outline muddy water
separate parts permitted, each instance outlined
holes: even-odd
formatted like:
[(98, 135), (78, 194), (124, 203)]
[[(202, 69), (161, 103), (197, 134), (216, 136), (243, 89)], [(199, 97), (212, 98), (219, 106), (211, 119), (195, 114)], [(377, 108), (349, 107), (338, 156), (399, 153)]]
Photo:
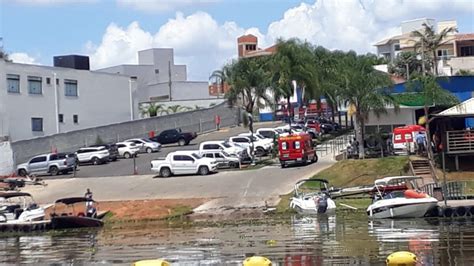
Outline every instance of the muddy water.
[(370, 222), (364, 214), (338, 214), (337, 216), (312, 218), (295, 217), (261, 220), (256, 222), (219, 226), (185, 226), (177, 223), (171, 226), (153, 224), (88, 230), (70, 231), (17, 236), (0, 236), (0, 264), (19, 263), (38, 264), (129, 264), (137, 260), (155, 258), (165, 258), (175, 265), (240, 265), (244, 258), (254, 254), (266, 256), (272, 260), (275, 265), (344, 265), (352, 264), (365, 265), (383, 265), (385, 258), (394, 251), (408, 250), (416, 254), (423, 265), (474, 265), (474, 220), (470, 218), (461, 220), (387, 220)]

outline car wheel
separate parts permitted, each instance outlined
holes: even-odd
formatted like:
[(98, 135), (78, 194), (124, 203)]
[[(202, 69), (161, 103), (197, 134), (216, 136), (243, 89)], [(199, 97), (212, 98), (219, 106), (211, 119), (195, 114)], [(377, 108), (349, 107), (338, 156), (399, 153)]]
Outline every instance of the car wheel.
[(152, 153), (153, 152), (152, 148), (148, 148), (150, 147), (146, 148), (146, 152), (148, 153)]
[(265, 149), (264, 149), (261, 147), (257, 147), (256, 150), (256, 154), (257, 156), (261, 156), (265, 155)]
[(27, 173), (25, 169), (21, 169), (18, 171), (18, 175), (24, 177), (28, 174)]
[(50, 166), (49, 172), (52, 176), (60, 174), (59, 173), (59, 171), (57, 167), (56, 166), (52, 166), (51, 168)]
[(100, 164), (100, 160), (96, 157), (95, 156), (92, 160), (93, 165), (97, 165)]
[(131, 154), (127, 152), (125, 152), (123, 156), (125, 157), (123, 158), (129, 159), (131, 156)]
[(209, 173), (209, 168), (206, 166), (201, 166), (198, 171), (200, 175), (208, 175)]
[(230, 168), (239, 168), (239, 164), (236, 162), (230, 162), (229, 165)]
[(183, 139), (179, 139), (178, 141), (178, 145), (181, 146), (182, 146), (186, 145), (186, 141)]
[(286, 168), (286, 164), (285, 163), (281, 163), (281, 168)]
[(314, 163), (316, 163), (318, 160), (318, 155), (315, 153), (313, 158), (312, 161)]
[(170, 169), (165, 167), (164, 169), (163, 167), (160, 171), (160, 176), (165, 177), (169, 177), (171, 176), (171, 172)]

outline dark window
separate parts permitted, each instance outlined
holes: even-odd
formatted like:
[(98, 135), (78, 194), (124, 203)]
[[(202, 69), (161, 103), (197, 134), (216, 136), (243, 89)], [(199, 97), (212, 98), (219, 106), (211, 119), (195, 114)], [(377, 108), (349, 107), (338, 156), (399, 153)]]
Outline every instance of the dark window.
[(174, 161), (182, 161), (182, 156), (178, 155), (174, 155), (173, 158)]
[(206, 156), (205, 157), (209, 158), (213, 158), (213, 154), (209, 153), (204, 155)]
[(460, 56), (474, 56), (474, 46), (464, 46), (466, 47), (461, 47), (460, 50)]
[(43, 130), (43, 119), (41, 118), (31, 118), (32, 130), (32, 131), (37, 132), (42, 132)]
[(20, 93), (20, 77), (19, 75), (7, 74), (7, 91), (10, 93)]
[(287, 150), (288, 149), (288, 145), (287, 142), (282, 142), (281, 144), (282, 150)]
[(203, 147), (203, 149), (210, 150), (215, 150), (220, 149), (220, 146), (216, 144), (205, 144)]
[(65, 79), (64, 82), (65, 88), (64, 86), (65, 92), (65, 96), (70, 96), (74, 97), (78, 96), (78, 85), (77, 80), (73, 80)]
[(159, 69), (155, 69), (155, 74), (159, 74)]
[(29, 94), (42, 94), (42, 77), (28, 76), (28, 90)]
[(296, 149), (300, 149), (301, 148), (301, 144), (300, 141), (295, 141), (293, 144), (293, 148)]
[(394, 48), (395, 51), (399, 51), (400, 49), (400, 44), (396, 44), (395, 43)]
[(118, 143), (117, 148), (120, 148), (127, 147), (123, 144), (119, 144)]
[(51, 79), (52, 78), (48, 77), (46, 78), (46, 82), (48, 85), (51, 84)]
[(56, 81), (56, 85), (59, 85), (59, 79), (57, 77)]
[(78, 122), (78, 115), (73, 115), (73, 123), (77, 124)]
[(194, 159), (190, 156), (185, 155), (181, 156), (183, 161), (194, 161)]
[(234, 142), (243, 143), (247, 143), (250, 141), (244, 138), (236, 138), (235, 137)]
[(36, 157), (32, 159), (31, 159), (30, 163), (32, 163), (45, 162), (46, 160), (46, 156), (39, 156), (41, 157)]
[(63, 123), (64, 121), (64, 115), (62, 114), (58, 114), (58, 121), (59, 123)]
[(225, 158), (219, 153), (215, 153), (215, 158)]
[(50, 160), (57, 160), (58, 158), (59, 157), (55, 154), (51, 154), (53, 155), (50, 155)]

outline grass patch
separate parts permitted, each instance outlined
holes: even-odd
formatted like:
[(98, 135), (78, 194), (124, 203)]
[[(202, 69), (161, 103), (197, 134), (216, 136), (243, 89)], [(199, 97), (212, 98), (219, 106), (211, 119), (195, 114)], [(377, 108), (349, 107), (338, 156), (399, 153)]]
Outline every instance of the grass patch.
[(339, 205), (342, 203), (359, 209), (356, 211), (364, 211), (365, 213), (366, 208), (372, 203), (372, 199), (368, 197), (366, 198), (345, 198), (337, 199), (335, 200), (337, 208), (338, 211), (342, 209), (343, 210), (350, 210), (349, 208)]
[(337, 162), (337, 163), (313, 176), (312, 178), (316, 178), (327, 179), (331, 186), (342, 187), (364, 185), (369, 185), (373, 184), (374, 180), (386, 176), (390, 176), (403, 175), (407, 172), (409, 168), (408, 164), (409, 160), (407, 156), (393, 156), (383, 158), (359, 160), (356, 159), (352, 160), (345, 160)]

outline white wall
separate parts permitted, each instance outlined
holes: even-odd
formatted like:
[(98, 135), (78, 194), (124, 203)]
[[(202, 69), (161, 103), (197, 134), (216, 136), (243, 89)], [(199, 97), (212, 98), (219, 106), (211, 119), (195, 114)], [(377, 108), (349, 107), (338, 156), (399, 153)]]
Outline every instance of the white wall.
[(382, 114), (378, 117), (372, 112), (370, 112), (368, 120), (366, 122), (366, 126), (381, 125), (407, 125), (416, 124), (415, 110), (419, 108), (404, 107), (400, 107), (399, 111), (397, 114), (393, 108), (387, 108), (387, 114)]
[[(53, 73), (57, 74), (59, 81), (57, 88), (59, 114), (63, 114), (65, 123), (60, 123), (60, 132), (64, 132), (130, 120), (130, 101), (129, 80), (127, 76), (82, 70), (12, 63), (4, 63), (4, 69), (0, 77), (0, 102), (3, 107), (3, 121), (8, 122), (8, 134), (13, 142), (14, 141), (49, 135), (57, 133), (56, 122), (54, 83)], [(32, 95), (28, 93), (28, 76), (42, 77), (42, 95)], [(13, 74), (20, 75), (20, 93), (8, 93), (6, 74)], [(65, 96), (64, 79), (77, 80), (78, 97)], [(43, 132), (32, 132), (31, 117), (43, 118)], [(77, 124), (73, 123), (73, 117), (77, 113), (79, 122)], [(50, 85), (46, 81), (47, 77), (51, 79)]]
[(12, 151), (11, 147), (10, 142), (6, 141), (0, 141), (0, 176), (6, 176), (11, 174), (14, 173), (13, 151)]

